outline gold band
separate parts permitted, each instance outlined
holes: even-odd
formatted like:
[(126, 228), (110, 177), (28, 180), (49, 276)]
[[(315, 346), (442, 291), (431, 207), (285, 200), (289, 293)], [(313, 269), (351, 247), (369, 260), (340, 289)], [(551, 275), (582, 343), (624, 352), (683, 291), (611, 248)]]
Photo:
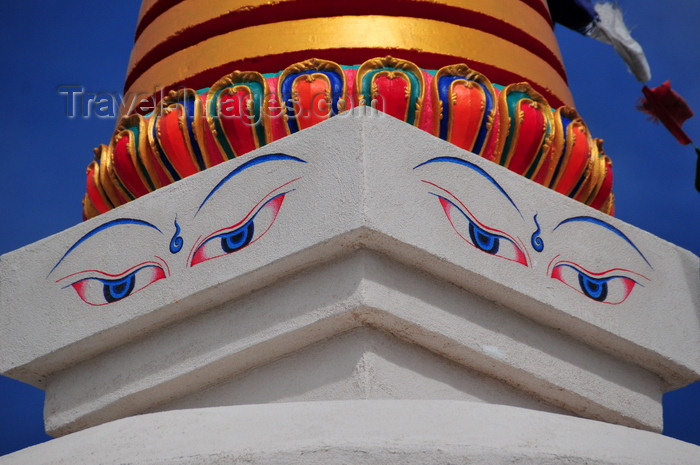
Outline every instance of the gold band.
[(485, 64), (514, 74), (549, 91), (565, 104), (573, 106), (573, 99), (566, 83), (556, 70), (541, 58), (508, 41), (481, 31), (432, 20), (401, 17), (373, 16), (344, 16), (340, 17), (307, 19), (256, 26), (220, 35), (178, 52), (161, 61), (146, 71), (126, 91), (130, 93), (141, 92), (150, 95), (156, 87), (165, 87), (182, 82), (204, 70), (212, 69), (227, 63), (268, 55), (274, 55), (308, 50), (309, 56), (314, 56), (314, 50), (340, 48), (375, 48), (377, 56), (389, 53), (397, 49), (446, 55), (467, 60), (473, 64)]
[[(244, 11), (272, 4), (293, 3), (297, 0), (280, 0), (273, 2), (266, 0), (185, 0), (164, 12), (145, 28), (137, 40), (132, 51), (127, 73), (131, 73), (135, 65), (141, 61), (148, 52), (158, 45), (192, 27), (236, 11)], [(433, 0), (429, 2), (424, 1), (406, 2), (405, 3), (444, 5), (483, 14), (509, 24), (531, 36), (548, 48), (561, 63), (561, 55), (550, 23), (536, 11), (520, 0), (501, 0), (495, 1), (473, 0)], [(141, 17), (150, 9), (154, 1), (144, 0)], [(267, 46), (267, 40), (259, 44), (261, 48)], [(151, 4), (147, 9), (147, 3)]]

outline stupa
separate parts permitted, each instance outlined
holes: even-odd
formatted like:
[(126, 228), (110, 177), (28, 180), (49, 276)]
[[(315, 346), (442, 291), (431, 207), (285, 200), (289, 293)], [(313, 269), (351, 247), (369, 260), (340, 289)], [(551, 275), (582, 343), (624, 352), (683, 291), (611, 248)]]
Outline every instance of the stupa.
[(381, 2), (144, 0), (125, 88), (136, 104), (126, 107), (110, 142), (96, 149), (96, 159), (89, 167), (83, 224), (0, 257), (0, 373), (46, 389), (45, 426), (56, 439), (0, 458), (0, 464), (343, 464), (348, 463), (417, 464), (475, 463), (494, 464), (695, 464), (700, 447), (662, 436), (661, 394), (700, 379), (700, 258), (613, 217), (611, 162), (574, 110), (545, 0), (391, 1)]
[(95, 161), (89, 168), (83, 216), (90, 218), (175, 181), (241, 155), (358, 106), (369, 105), (606, 213), (614, 212), (611, 162), (575, 111), (546, 3), (542, 0), (493, 2), (475, 1), (449, 1), (327, 2), (301, 0), (277, 2), (143, 2), (134, 47), (126, 76), (124, 116), (109, 144), (97, 148)]

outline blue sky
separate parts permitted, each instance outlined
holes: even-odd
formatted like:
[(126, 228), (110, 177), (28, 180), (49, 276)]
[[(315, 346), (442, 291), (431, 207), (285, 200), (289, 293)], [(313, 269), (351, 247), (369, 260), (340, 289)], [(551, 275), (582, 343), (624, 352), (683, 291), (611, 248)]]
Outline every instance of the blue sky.
[[(3, 141), (0, 170), (0, 255), (60, 231), (81, 222), (81, 201), (85, 186), (85, 168), (92, 158), (92, 148), (108, 141), (116, 122), (111, 119), (67, 119), (65, 97), (58, 94), (58, 86), (80, 85), (90, 92), (120, 93), (130, 52), (140, 1), (70, 0), (25, 0), (21, 2), (0, 1), (0, 15), (3, 19), (0, 54), (4, 71), (0, 76), (4, 94), (0, 102), (3, 117), (0, 132)], [(605, 139), (605, 149), (614, 161), (617, 217), (700, 255), (700, 194), (693, 188), (696, 158), (691, 148), (681, 146), (661, 126), (650, 123), (645, 115), (634, 109), (642, 89), (610, 47), (557, 26), (557, 32), (578, 111), (582, 115), (594, 136)], [(696, 79), (700, 60), (700, 3), (696, 0), (619, 0), (629, 26), (647, 54), (652, 69), (652, 87), (670, 78), (674, 88), (700, 113), (700, 79)], [(43, 392), (0, 377), (0, 456), (44, 439), (41, 418)], [(664, 397), (665, 433), (700, 445), (700, 382)], [(685, 123), (686, 132), (700, 143), (700, 115)]]

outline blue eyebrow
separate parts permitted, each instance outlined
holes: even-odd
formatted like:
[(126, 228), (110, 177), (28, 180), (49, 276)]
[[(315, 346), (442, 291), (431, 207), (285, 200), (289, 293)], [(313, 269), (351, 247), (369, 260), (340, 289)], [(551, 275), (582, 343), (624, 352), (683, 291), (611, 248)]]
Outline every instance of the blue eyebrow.
[(82, 243), (91, 237), (111, 227), (119, 225), (132, 224), (146, 226), (153, 228), (162, 234), (161, 230), (152, 224), (142, 220), (126, 218), (120, 218), (108, 222), (97, 227), (87, 233), (76, 242), (69, 249), (61, 258), (51, 270), (48, 274), (47, 278), (70, 253)]
[(612, 232), (627, 242), (644, 260), (653, 270), (653, 267), (643, 254), (631, 240), (623, 233), (621, 231), (605, 221), (595, 218), (587, 216), (579, 216), (566, 219), (559, 223), (553, 230), (554, 232), (559, 227), (565, 224), (573, 222), (585, 222), (594, 224), (602, 227)]
[(436, 157), (420, 164), (412, 169), (416, 169), (428, 164), (438, 162), (446, 162), (453, 163), (467, 167), (471, 169), (485, 178), (497, 188), (501, 194), (503, 194), (513, 206), (522, 218), (522, 214), (517, 206), (512, 199), (493, 177), (480, 167), (468, 161), (454, 157)]
[(293, 156), (280, 153), (274, 153), (276, 154), (263, 155), (255, 158), (239, 166), (222, 179), (210, 192), (206, 197), (197, 210), (194, 216), (196, 216), (207, 201), (227, 182), (232, 178), (246, 169), (259, 164), (271, 161), (280, 160), (284, 160), (295, 161), (303, 163), (307, 163), (306, 161)]

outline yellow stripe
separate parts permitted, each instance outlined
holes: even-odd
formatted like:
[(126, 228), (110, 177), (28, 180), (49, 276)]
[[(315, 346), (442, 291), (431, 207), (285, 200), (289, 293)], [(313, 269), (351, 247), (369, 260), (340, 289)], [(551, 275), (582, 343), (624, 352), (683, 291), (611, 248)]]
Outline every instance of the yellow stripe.
[[(237, 10), (254, 8), (264, 5), (294, 2), (296, 0), (280, 0), (276, 2), (264, 0), (186, 0), (165, 12), (146, 28), (135, 43), (130, 59), (127, 75), (151, 49), (169, 38), (177, 35), (188, 28)], [(557, 42), (550, 24), (537, 12), (519, 0), (498, 0), (494, 1), (474, 0), (433, 0), (429, 3), (445, 5), (481, 13), (503, 21), (512, 25), (537, 39), (553, 52), (560, 62), (562, 61)], [(153, 3), (154, 0), (145, 0), (142, 6), (142, 14), (147, 3)], [(265, 47), (270, 38), (266, 38), (259, 46)]]
[(315, 51), (330, 48), (377, 48), (377, 56), (384, 54), (388, 43), (393, 48), (456, 56), (473, 62), (484, 63), (514, 73), (548, 90), (569, 106), (573, 106), (573, 100), (567, 85), (560, 75), (547, 63), (535, 55), (507, 41), (480, 31), (431, 20), (400, 17), (371, 16), (339, 17), (298, 20), (246, 28), (218, 36), (183, 50), (159, 62), (139, 77), (129, 89), (128, 93), (141, 92), (150, 95), (157, 86), (164, 87), (183, 81), (202, 71), (235, 61), (261, 56), (307, 50), (312, 58)]

